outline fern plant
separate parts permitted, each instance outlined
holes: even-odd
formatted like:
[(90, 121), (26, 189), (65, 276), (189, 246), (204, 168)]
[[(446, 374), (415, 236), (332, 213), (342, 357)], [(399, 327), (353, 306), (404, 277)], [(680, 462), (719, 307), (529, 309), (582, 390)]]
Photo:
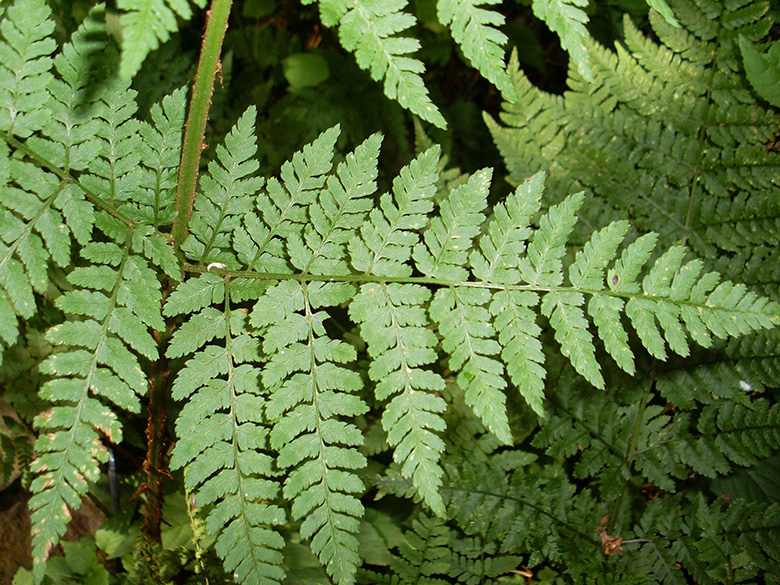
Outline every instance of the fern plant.
[[(139, 544), (136, 562), (155, 566), (167, 469), (178, 473), (228, 577), (238, 583), (296, 582), (296, 556), (314, 555), (316, 577), (338, 583), (482, 583), (512, 575), (620, 582), (641, 579), (665, 583), (773, 578), (779, 561), (774, 543), (780, 521), (779, 507), (714, 499), (688, 481), (693, 474), (710, 479), (756, 463), (780, 449), (780, 410), (772, 396), (753, 395), (771, 386), (780, 310), (772, 284), (734, 283), (717, 273), (748, 277), (735, 260), (766, 245), (763, 232), (732, 250), (716, 228), (699, 230), (691, 209), (754, 225), (752, 210), (772, 210), (774, 156), (760, 147), (775, 125), (775, 115), (750, 104), (751, 126), (728, 133), (706, 124), (716, 114), (714, 86), (686, 97), (692, 111), (705, 110), (700, 126), (667, 103), (668, 85), (648, 86), (661, 105), (640, 103), (605, 50), (588, 45), (595, 87), (577, 105), (597, 96), (585, 123), (631, 129), (649, 142), (657, 125), (629, 122), (629, 113), (662, 115), (684, 128), (666, 131), (683, 168), (664, 181), (656, 180), (658, 158), (623, 153), (613, 180), (623, 182), (621, 160), (636, 161), (637, 185), (653, 185), (665, 202), (680, 193), (662, 188), (692, 180), (685, 234), (663, 247), (647, 225), (665, 226), (638, 207), (620, 218), (621, 199), (607, 205), (612, 182), (587, 184), (587, 174), (566, 174), (566, 137), (576, 144), (583, 132), (561, 113), (552, 131), (541, 127), (562, 100), (551, 98), (534, 131), (557, 139), (553, 174), (521, 172), (510, 158), (518, 188), (489, 206), (492, 171), (486, 168), (452, 181), (439, 146), (426, 146), (398, 172), (387, 193), (379, 190), (382, 135), (373, 134), (347, 153), (339, 148), (340, 127), (330, 128), (284, 163), (276, 179), (259, 174), (256, 107), (247, 107), (200, 170), (200, 155), (230, 2), (213, 3), (194, 87), (175, 90), (143, 118), (127, 78), (153, 42), (134, 40), (130, 19), (121, 56), (106, 31), (104, 6), (96, 6), (67, 43), (57, 50), (54, 21), (44, 0), (14, 0), (0, 23), (0, 134), (2, 195), (0, 199), (0, 338), (7, 356), (32, 355), (36, 330), (49, 344), (28, 368), (41, 376), (31, 502), (35, 583), (46, 580), (46, 565), (110, 454), (142, 407), (149, 412), (143, 486), (147, 542)], [(426, 96), (409, 42), (389, 43), (411, 24), (399, 5), (319, 3), (325, 25), (339, 25), (342, 43), (385, 84), (385, 92), (434, 125), (444, 120)], [(442, 3), (437, 10), (468, 58), (522, 108), (534, 91), (517, 72), (497, 68), (504, 39), (481, 4)], [(678, 22), (661, 1), (668, 20), (653, 20), (684, 53), (716, 15), (674, 5)], [(757, 43), (768, 29), (760, 1), (740, 12), (744, 22), (715, 55), (724, 68), (738, 57), (737, 33)], [(504, 153), (525, 148), (538, 160), (537, 138), (491, 126)], [(563, 15), (562, 31), (582, 20), (562, 3), (539, 3), (538, 10)], [(649, 68), (666, 58), (627, 25), (628, 37), (648, 52)], [(164, 4), (124, 3), (165, 20)], [(174, 417), (175, 443), (167, 460), (165, 431), (167, 415)], [(381, 505), (381, 497), (405, 499), (396, 516)], [(585, 183), (594, 194), (561, 195), (560, 189)], [(706, 373), (719, 367), (725, 382), (709, 387)], [(580, 26), (566, 33), (575, 43), (590, 42)], [(623, 111), (607, 90), (633, 99)], [(700, 203), (700, 183), (719, 204)], [(707, 147), (687, 164), (690, 145)], [(552, 184), (553, 202), (545, 201), (545, 181)], [(747, 100), (745, 87), (728, 91)], [(168, 3), (182, 15), (187, 3)], [(585, 75), (584, 56), (572, 53)]]

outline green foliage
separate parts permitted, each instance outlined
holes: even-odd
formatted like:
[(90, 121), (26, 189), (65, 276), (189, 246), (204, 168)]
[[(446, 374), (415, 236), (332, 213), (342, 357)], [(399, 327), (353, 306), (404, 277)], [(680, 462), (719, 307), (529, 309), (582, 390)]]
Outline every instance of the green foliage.
[(560, 37), (562, 46), (570, 55), (583, 78), (592, 83), (593, 75), (585, 42), (590, 37), (584, 24), (588, 23), (588, 16), (582, 8), (588, 5), (588, 0), (533, 0), (533, 9), (536, 16), (547, 23), (551, 30)]
[[(570, 90), (560, 97), (541, 92), (519, 71), (516, 57), (502, 67), (510, 13), (495, 2), (420, 2), (413, 16), (404, 1), (319, 1), (319, 16), (389, 97), (430, 125), (446, 125), (423, 81), (423, 58), (436, 62), (434, 44), (451, 33), (465, 58), (508, 99), (503, 124), (487, 119), (515, 187), (505, 195), (492, 170), (468, 159), (469, 174), (448, 166), (462, 145), (451, 138), (470, 124), (469, 105), (443, 111), (458, 121), (436, 146), (416, 119), (413, 159), (409, 121), (396, 105), (382, 133), (286, 111), (289, 104), (323, 104), (336, 84), (370, 83), (323, 40), (303, 39), (274, 3), (246, 2), (237, 25), (248, 41), (221, 56), (223, 85), (212, 98), (212, 127), (195, 141), (204, 158), (184, 238), (172, 238), (172, 227), (189, 198), (178, 183), (188, 95), (173, 86), (161, 102), (139, 112), (179, 69), (144, 72), (153, 83), (128, 82), (151, 51), (191, 15), (188, 2), (121, 2), (122, 53), (106, 32), (106, 9), (95, 7), (58, 50), (55, 35), (69, 33), (40, 0), (14, 0), (0, 20), (0, 371), (4, 411), (0, 437), (3, 477), (30, 459), (34, 570), (16, 581), (309, 583), (476, 584), (494, 582), (688, 583), (777, 582), (780, 511), (771, 494), (780, 441), (777, 371), (780, 363), (777, 175), (780, 162), (769, 144), (780, 130), (778, 114), (758, 103), (739, 71), (771, 105), (770, 71), (753, 48), (765, 46), (774, 23), (765, 0), (649, 2), (657, 44), (626, 19), (624, 40), (613, 52), (594, 43), (586, 29), (588, 2), (533, 2), (532, 8), (558, 36), (572, 59)], [(146, 449), (146, 459), (124, 475), (122, 487), (145, 497), (144, 527), (127, 492), (96, 538), (116, 575), (99, 566), (92, 546), (65, 538), (66, 525), (85, 497), (108, 502), (101, 466), (109, 460), (108, 442)], [(274, 120), (312, 138), (273, 173), (259, 162), (278, 146), (268, 129)], [(273, 111), (279, 79), (291, 84)], [(265, 67), (256, 47), (276, 47)], [(175, 434), (167, 450), (166, 416)]]
[[(122, 57), (120, 67), (120, 76), (127, 81), (137, 74), (148, 54), (170, 39), (170, 35), (178, 30), (177, 16), (187, 21), (193, 16), (189, 0), (117, 0), (117, 8), (125, 12), (119, 17), (122, 34)], [(206, 0), (193, 0), (196, 6), (202, 8), (206, 6)]]
[(778, 87), (780, 80), (780, 42), (775, 41), (770, 46), (766, 54), (759, 53), (750, 41), (743, 37), (739, 37), (739, 45), (744, 61), (745, 71), (749, 81), (760, 97), (776, 107), (780, 107), (780, 91)]

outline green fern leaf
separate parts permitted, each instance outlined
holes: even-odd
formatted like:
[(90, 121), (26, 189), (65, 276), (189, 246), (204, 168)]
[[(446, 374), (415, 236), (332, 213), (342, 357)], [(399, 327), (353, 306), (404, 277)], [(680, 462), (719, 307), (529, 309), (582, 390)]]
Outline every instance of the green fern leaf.
[(664, 19), (671, 25), (678, 28), (681, 26), (675, 17), (673, 12), (665, 0), (647, 0), (647, 4), (653, 9), (663, 16)]
[(527, 250), (527, 258), (520, 258), (519, 269), (523, 280), (529, 284), (537, 286), (558, 286), (563, 282), (562, 259), (565, 253), (565, 244), (573, 229), (577, 218), (575, 214), (583, 202), (584, 196), (580, 193), (569, 197), (562, 203), (553, 207), (541, 218), (539, 230), (535, 232)]
[(489, 312), (483, 307), (490, 301), (489, 291), (459, 287), (439, 289), (430, 305), (430, 313), (433, 320), (437, 322), (443, 338), (442, 346), (449, 355), (449, 368), (459, 372), (457, 382), (466, 392), (465, 399), (486, 427), (503, 443), (511, 444), (512, 440), (505, 405), (505, 396), (502, 390), (506, 384), (503, 378), (503, 365), (492, 357), (500, 352), (500, 345), (493, 339), (495, 332), (489, 320)]
[[(44, 293), (49, 285), (48, 266), (50, 260), (64, 269), (71, 264), (71, 236), (84, 245), (91, 237), (94, 214), (92, 206), (85, 201), (83, 192), (72, 183), (41, 169), (36, 164), (21, 157), (12, 157), (4, 164), (6, 184), (3, 188), (3, 213), (0, 241), (0, 285), (8, 296), (0, 305), (0, 317), (14, 324), (17, 317), (30, 318), (37, 311), (33, 292)], [(51, 79), (50, 84), (54, 93), (50, 106), (57, 116), (47, 118), (41, 130), (48, 138), (33, 135), (27, 143), (53, 161), (60, 163), (65, 170), (84, 168), (88, 159), (96, 153), (96, 144), (93, 139), (97, 126), (85, 113), (88, 105), (82, 104), (89, 76), (89, 68), (83, 65), (82, 59), (105, 45), (105, 36), (99, 33), (97, 20), (102, 13), (97, 9), (92, 11), (78, 31), (73, 35), (73, 40), (56, 59), (56, 69), (63, 79)], [(46, 14), (30, 5), (32, 22)], [(12, 343), (16, 338), (8, 331), (3, 340)], [(12, 22), (7, 19), (2, 21), (12, 35)], [(36, 26), (40, 33), (49, 29), (43, 22)], [(47, 72), (46, 60), (36, 64)], [(40, 102), (38, 97), (29, 103), (34, 106)], [(9, 8), (11, 16), (18, 12)], [(24, 112), (16, 112), (17, 119)]]
[(49, 100), (48, 88), (53, 78), (50, 72), (53, 62), (49, 56), (57, 46), (52, 35), (55, 26), (50, 17), (52, 13), (44, 0), (16, 1), (10, 6), (2, 22), (0, 45), (0, 119), (0, 131), (26, 138), (46, 125), (51, 114), (45, 106)]
[(418, 285), (380, 284), (365, 284), (350, 305), (350, 316), (363, 325), (361, 332), (368, 345), (369, 353), (373, 359), (369, 369), (369, 376), (377, 383), (375, 394), (379, 401), (392, 397), (383, 414), (382, 423), (387, 433), (388, 443), (395, 448), (394, 459), (400, 465), (403, 476), (411, 479), (415, 489), (429, 507), (439, 516), (444, 516), (444, 507), (439, 490), (441, 486), (443, 472), (438, 462), (445, 446), (439, 434), (445, 430), (445, 423), (440, 414), (446, 410), (445, 401), (434, 393), (444, 390), (444, 381), (440, 375), (424, 368), (437, 360), (433, 348), (437, 345), (436, 335), (428, 328), (429, 320), (422, 305), (430, 296), (430, 291)]
[(421, 515), (412, 522), (412, 528), (405, 534), (406, 540), (399, 548), (400, 557), (393, 557), (390, 568), (399, 576), (402, 583), (412, 583), (419, 582), (421, 575), (426, 575), (425, 582), (431, 585), (443, 585), (444, 580), (432, 578), (434, 574), (441, 573), (445, 566), (442, 561), (449, 556), (447, 548), (450, 544), (450, 534), (443, 522), (438, 518), (431, 518)]
[(555, 333), (555, 338), (561, 346), (562, 353), (569, 359), (576, 370), (595, 386), (604, 389), (604, 382), (601, 372), (601, 368), (596, 359), (593, 339), (587, 327), (588, 323), (581, 308), (584, 303), (584, 298), (582, 294), (571, 292), (549, 292), (542, 299), (541, 310), (544, 315), (548, 316)]
[(752, 43), (743, 36), (739, 36), (739, 45), (744, 62), (745, 69), (748, 79), (758, 95), (774, 106), (780, 108), (780, 62), (780, 42), (776, 41), (772, 43), (767, 52), (763, 54), (756, 50)]
[(506, 70), (503, 46), (507, 41), (507, 37), (498, 28), (505, 23), (505, 17), (498, 12), (487, 10), (481, 6), (500, 4), (501, 0), (439, 0), (437, 4), (438, 20), (445, 26), (451, 27), (453, 37), (469, 60), (491, 83), (495, 84), (505, 97), (511, 101), (517, 97)]
[(511, 380), (527, 403), (540, 416), (544, 414), (543, 400), (546, 372), (543, 364), (545, 360), (541, 342), (539, 338), (542, 330), (536, 322), (536, 314), (531, 308), (539, 303), (538, 294), (526, 291), (499, 291), (493, 295), (489, 310), (494, 317), (494, 326), (498, 332), (498, 339), (501, 346), (501, 356)]
[(268, 327), (262, 347), (270, 359), (263, 371), (263, 384), (272, 391), (267, 410), (269, 419), (275, 422), (271, 435), (271, 446), (279, 452), (277, 463), (282, 469), (290, 469), (284, 488), (284, 496), (293, 502), (292, 515), (295, 520), (305, 518), (301, 526), (301, 536), (310, 540), (310, 547), (336, 583), (354, 584), (356, 568), (359, 562), (357, 533), (364, 508), (358, 498), (365, 488), (355, 472), (365, 466), (366, 460), (357, 449), (363, 442), (362, 434), (353, 424), (338, 420), (335, 416), (356, 416), (368, 410), (365, 404), (355, 393), (361, 386), (360, 375), (340, 365), (354, 360), (356, 355), (351, 345), (327, 337), (323, 324), (328, 314), (314, 308), (339, 305), (355, 294), (350, 285), (314, 282), (307, 284), (284, 280), (260, 297), (251, 315), (254, 326)]
[(407, 4), (406, 0), (341, 0), (337, 2), (320, 2), (324, 25), (331, 26), (339, 21), (339, 38), (345, 49), (354, 52), (358, 65), (369, 72), (374, 80), (384, 79), (384, 93), (391, 99), (397, 100), (400, 105), (425, 120), (441, 128), (446, 127), (446, 123), (440, 112), (431, 101), (421, 76), (425, 67), (419, 60), (406, 56), (421, 48), (417, 39), (393, 36), (406, 30), (415, 23), (414, 17), (402, 10)]
[(561, 41), (561, 45), (567, 52), (583, 78), (589, 82), (594, 80), (587, 48), (585, 42), (590, 36), (585, 26), (588, 21), (588, 16), (582, 8), (588, 6), (588, 0), (533, 0), (532, 7), (535, 15), (546, 23), (550, 29), (558, 35)]
[[(411, 479), (417, 492), (436, 514), (444, 515), (444, 508), (439, 491), (443, 471), (437, 463), (445, 445), (437, 433), (444, 430), (445, 424), (440, 415), (446, 408), (444, 401), (433, 393), (444, 389), (444, 381), (439, 375), (423, 368), (436, 360), (432, 348), (438, 343), (433, 332), (426, 328), (429, 322), (422, 304), (430, 298), (429, 290), (417, 285), (383, 284), (365, 284), (350, 304), (350, 316), (363, 326), (361, 331), (373, 359), (368, 374), (377, 384), (375, 394), (378, 400), (391, 399), (381, 420), (389, 442), (394, 449), (394, 460), (400, 464), (403, 475)], [(393, 196), (383, 194), (378, 208), (373, 209), (359, 231), (349, 242), (349, 251), (354, 268), (370, 274), (406, 277), (412, 273), (408, 262), (419, 237), (414, 231), (425, 224), (427, 214), (432, 208), (439, 155), (439, 148), (430, 148), (405, 167), (393, 184)]]
[[(161, 44), (167, 42), (171, 34), (178, 30), (177, 16), (188, 21), (192, 16), (190, 0), (117, 0), (117, 8), (126, 12), (119, 18), (122, 29), (122, 56), (120, 68), (121, 79), (129, 80), (135, 76), (149, 52), (156, 50)], [(207, 0), (192, 0), (199, 8), (204, 8)]]
[(487, 283), (516, 284), (520, 279), (516, 269), (516, 261), (526, 252), (526, 241), (531, 233), (530, 226), (532, 217), (540, 210), (540, 201), (544, 186), (544, 173), (539, 173), (524, 183), (503, 202), (495, 206), (485, 234), (479, 239), (478, 248), (472, 252), (469, 258), (475, 278)]
[(775, 331), (768, 331), (730, 340), (719, 348), (713, 348), (716, 353), (694, 354), (690, 362), (670, 368), (658, 378), (657, 385), (660, 395), (679, 408), (689, 410), (694, 408), (698, 404), (707, 404), (716, 399), (724, 399), (734, 402), (741, 403), (740, 396), (747, 392), (761, 393), (775, 384), (774, 372), (780, 365), (780, 339)]
[[(257, 585), (271, 581), (282, 582), (286, 576), (282, 567), (284, 540), (272, 527), (285, 522), (285, 512), (271, 502), (278, 496), (279, 486), (274, 479), (273, 458), (268, 452), (268, 425), (265, 414), (266, 400), (258, 383), (260, 354), (258, 340), (248, 334), (246, 312), (231, 309), (231, 281), (206, 274), (194, 282), (206, 280), (212, 289), (221, 284), (221, 291), (206, 294), (203, 305), (217, 299), (225, 305), (221, 311), (208, 306), (196, 313), (176, 331), (166, 353), (169, 358), (191, 355), (172, 388), (175, 399), (186, 401), (176, 425), (178, 440), (171, 456), (171, 468), (185, 467), (185, 484), (194, 494), (200, 507), (213, 505), (206, 519), (206, 529), (216, 537), (215, 550), (223, 560), (225, 569), (239, 582)], [(195, 288), (188, 280), (182, 287)]]
[(240, 225), (241, 218), (252, 208), (252, 198), (262, 187), (264, 179), (255, 175), (260, 165), (254, 157), (257, 151), (255, 131), (256, 108), (252, 105), (241, 117), (225, 139), (225, 145), (217, 147), (217, 158), (209, 163), (208, 174), (201, 176), (200, 189), (194, 203), (194, 214), (190, 223), (190, 234), (181, 247), (190, 258), (200, 264), (218, 263), (235, 266), (230, 249), (234, 229)]
[(106, 87), (98, 107), (101, 122), (96, 134), (100, 141), (101, 149), (99, 155), (89, 166), (90, 173), (81, 178), (81, 182), (95, 192), (105, 194), (111, 202), (118, 201), (126, 201), (132, 197), (139, 178), (139, 152), (143, 143), (139, 134), (139, 122), (134, 118), (137, 108), (135, 100), (136, 92), (131, 89), (129, 83), (113, 79)]
[(351, 236), (350, 232), (359, 228), (373, 203), (369, 197), (376, 191), (377, 161), (382, 138), (378, 133), (367, 139), (337, 167), (336, 174), (328, 177), (325, 188), (308, 210), (311, 223), (307, 225), (302, 235), (294, 232), (288, 236), (288, 251), (292, 265), (303, 273), (322, 274), (346, 274), (350, 272), (346, 257), (346, 244)]
[(327, 173), (331, 170), (334, 147), (340, 131), (338, 125), (322, 133), (316, 140), (293, 155), (291, 162), (286, 162), (281, 169), (281, 180), (273, 178), (268, 181), (265, 191), (257, 197), (257, 208), (260, 214), (250, 213), (244, 217), (244, 224), (234, 230), (234, 245), (240, 260), (249, 271), (255, 270), (282, 273), (291, 272), (284, 246), (287, 238), (294, 232), (301, 233), (307, 220), (304, 208), (315, 201), (317, 193), (325, 184)]
[(433, 207), (432, 199), (435, 194), (435, 182), (438, 177), (437, 169), (440, 151), (439, 147), (432, 147), (418, 157), (408, 166), (403, 168), (393, 184), (393, 196), (384, 193), (380, 199), (379, 208), (374, 208), (360, 230), (349, 242), (349, 251), (352, 263), (356, 270), (381, 276), (409, 276), (412, 268), (407, 264), (413, 247), (420, 239), (414, 231), (424, 226)]
[(466, 183), (452, 191), (449, 196), (441, 205), (441, 217), (434, 217), (423, 235), (423, 241), (414, 246), (413, 255), (418, 270), (427, 276), (453, 282), (466, 281), (469, 272), (464, 268), (473, 239), (479, 232), (479, 227), (484, 220), (483, 211), (486, 205), (486, 200), (492, 172), (486, 169), (473, 174)]
[(50, 84), (51, 100), (47, 106), (52, 114), (42, 131), (43, 136), (32, 136), (27, 142), (39, 155), (65, 172), (84, 171), (99, 154), (100, 144), (96, 138), (99, 122), (94, 116), (99, 106), (98, 100), (105, 90), (105, 82), (97, 79), (105, 60), (104, 60), (108, 39), (103, 22), (105, 18), (105, 7), (99, 6), (92, 10), (68, 43), (54, 59), (55, 69), (58, 75)]
[[(103, 264), (91, 254), (98, 244), (89, 244), (83, 248), (81, 255), (99, 265), (74, 271), (73, 283), (91, 281), (91, 276), (99, 277), (86, 286), (104, 289), (91, 291), (79, 289), (61, 296), (57, 303), (63, 311), (88, 317), (82, 320), (68, 321), (49, 330), (46, 338), (57, 347), (72, 347), (67, 351), (54, 352), (40, 368), (55, 378), (41, 388), (41, 396), (55, 404), (51, 410), (39, 416), (35, 424), (45, 431), (35, 445), (39, 455), (32, 466), (37, 476), (31, 487), (34, 494), (29, 503), (32, 513), (34, 570), (37, 582), (42, 579), (44, 563), (63, 534), (70, 515), (67, 508), (78, 509), (89, 483), (96, 481), (100, 474), (98, 464), (107, 460), (108, 452), (98, 447), (101, 433), (114, 442), (120, 441), (122, 432), (115, 413), (102, 402), (107, 400), (121, 410), (140, 411), (139, 395), (146, 393), (146, 382), (133, 349), (152, 359), (156, 356), (156, 345), (148, 330), (148, 324), (162, 330), (160, 284), (144, 259), (131, 253), (131, 236), (129, 232), (123, 246), (110, 243), (103, 243), (97, 253), (105, 258), (107, 248), (119, 262)], [(113, 282), (108, 278), (113, 272)]]
[(139, 130), (142, 138), (140, 158), (143, 169), (140, 179), (140, 193), (136, 193), (134, 200), (140, 203), (138, 210), (143, 222), (156, 228), (171, 225), (175, 218), (175, 193), (178, 177), (178, 167), (180, 162), (187, 100), (187, 92), (183, 89), (178, 89), (150, 109), (151, 124), (142, 121)]
[(214, 274), (205, 273), (196, 278), (189, 278), (178, 286), (168, 297), (163, 312), (164, 316), (174, 316), (182, 314), (190, 314), (206, 307), (224, 302), (224, 289), (222, 277)]

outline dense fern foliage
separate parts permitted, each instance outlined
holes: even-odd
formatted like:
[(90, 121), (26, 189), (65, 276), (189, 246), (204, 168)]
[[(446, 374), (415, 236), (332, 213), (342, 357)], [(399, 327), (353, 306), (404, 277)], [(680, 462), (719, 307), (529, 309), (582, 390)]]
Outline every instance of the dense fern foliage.
[[(103, 582), (393, 583), (777, 583), (780, 572), (780, 504), (766, 486), (780, 449), (778, 236), (780, 159), (770, 143), (780, 130), (775, 101), (771, 12), (765, 0), (651, 2), (650, 20), (660, 45), (625, 19), (623, 41), (614, 51), (598, 46), (587, 31), (586, 1), (534, 1), (532, 5), (571, 56), (570, 90), (561, 97), (540, 92), (504, 53), (504, 17), (487, 2), (437, 2), (436, 14), (469, 62), (508, 99), (502, 125), (488, 117), (488, 125), (509, 169), (514, 190), (497, 199), (492, 168), (461, 174), (416, 120), (416, 150), (387, 179), (380, 165), (385, 136), (373, 132), (356, 141), (334, 124), (292, 155), (272, 178), (261, 169), (263, 125), (255, 105), (243, 108), (198, 164), (205, 137), (195, 122), (200, 104), (213, 105), (200, 68), (193, 88), (177, 88), (147, 109), (139, 107), (156, 88), (130, 82), (148, 55), (193, 12), (188, 0), (120, 1), (121, 51), (109, 33), (115, 15), (96, 5), (62, 46), (54, 38), (60, 28), (45, 0), (14, 0), (0, 21), (0, 381), (7, 410), (0, 432), (4, 476), (29, 463), (33, 569), (16, 577), (38, 583), (99, 579)], [(404, 2), (319, 1), (320, 17), (390, 98), (432, 126), (446, 126), (423, 81), (422, 66)], [(98, 559), (87, 544), (67, 542), (67, 524), (86, 499), (112, 494), (110, 516), (96, 541), (105, 557), (123, 561), (92, 571), (75, 557)], [(121, 513), (115, 483), (98, 488), (121, 447), (147, 451), (122, 488), (148, 504), (142, 519), (128, 493)], [(197, 189), (187, 193), (187, 168), (200, 168)], [(287, 76), (304, 62), (316, 73), (321, 61), (287, 60)]]

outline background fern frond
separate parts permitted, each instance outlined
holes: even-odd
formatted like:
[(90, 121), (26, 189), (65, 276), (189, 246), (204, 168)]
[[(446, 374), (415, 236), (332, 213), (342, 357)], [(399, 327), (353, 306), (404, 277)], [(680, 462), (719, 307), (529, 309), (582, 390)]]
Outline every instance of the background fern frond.
[[(122, 56), (120, 68), (121, 79), (130, 80), (135, 76), (149, 53), (157, 49), (161, 43), (167, 42), (171, 34), (179, 30), (177, 16), (187, 21), (192, 17), (191, 0), (117, 0), (117, 8), (126, 12), (120, 16), (120, 24), (122, 28)], [(197, 7), (204, 8), (207, 0), (192, 0)]]
[(49, 99), (48, 88), (53, 78), (50, 72), (53, 62), (50, 56), (57, 45), (51, 36), (54, 31), (54, 25), (49, 8), (44, 0), (29, 0), (25, 2), (17, 2), (8, 8), (2, 24), (0, 47), (0, 121), (0, 131), (25, 138), (39, 130), (47, 123), (51, 113), (45, 106)]
[(403, 11), (407, 4), (406, 0), (339, 0), (320, 3), (322, 19), (325, 26), (333, 26), (337, 21), (339, 25), (339, 38), (343, 47), (355, 53), (356, 61), (361, 68), (368, 70), (374, 80), (384, 79), (384, 93), (391, 99), (397, 100), (400, 105), (425, 120), (441, 128), (446, 126), (445, 120), (430, 98), (421, 76), (425, 67), (420, 60), (407, 56), (420, 48), (419, 40), (412, 38), (394, 36), (410, 28), (415, 22), (414, 16)]
[(517, 98), (505, 69), (504, 48), (507, 38), (499, 29), (505, 22), (504, 16), (500, 13), (483, 8), (484, 5), (500, 4), (500, 0), (438, 0), (437, 5), (438, 19), (442, 24), (451, 28), (453, 37), (462, 49), (464, 54), (474, 66), (510, 100)]
[(744, 37), (739, 37), (739, 45), (744, 61), (745, 70), (749, 81), (760, 97), (776, 107), (780, 107), (780, 91), (778, 87), (780, 81), (780, 42), (773, 41), (765, 55), (761, 53)]

